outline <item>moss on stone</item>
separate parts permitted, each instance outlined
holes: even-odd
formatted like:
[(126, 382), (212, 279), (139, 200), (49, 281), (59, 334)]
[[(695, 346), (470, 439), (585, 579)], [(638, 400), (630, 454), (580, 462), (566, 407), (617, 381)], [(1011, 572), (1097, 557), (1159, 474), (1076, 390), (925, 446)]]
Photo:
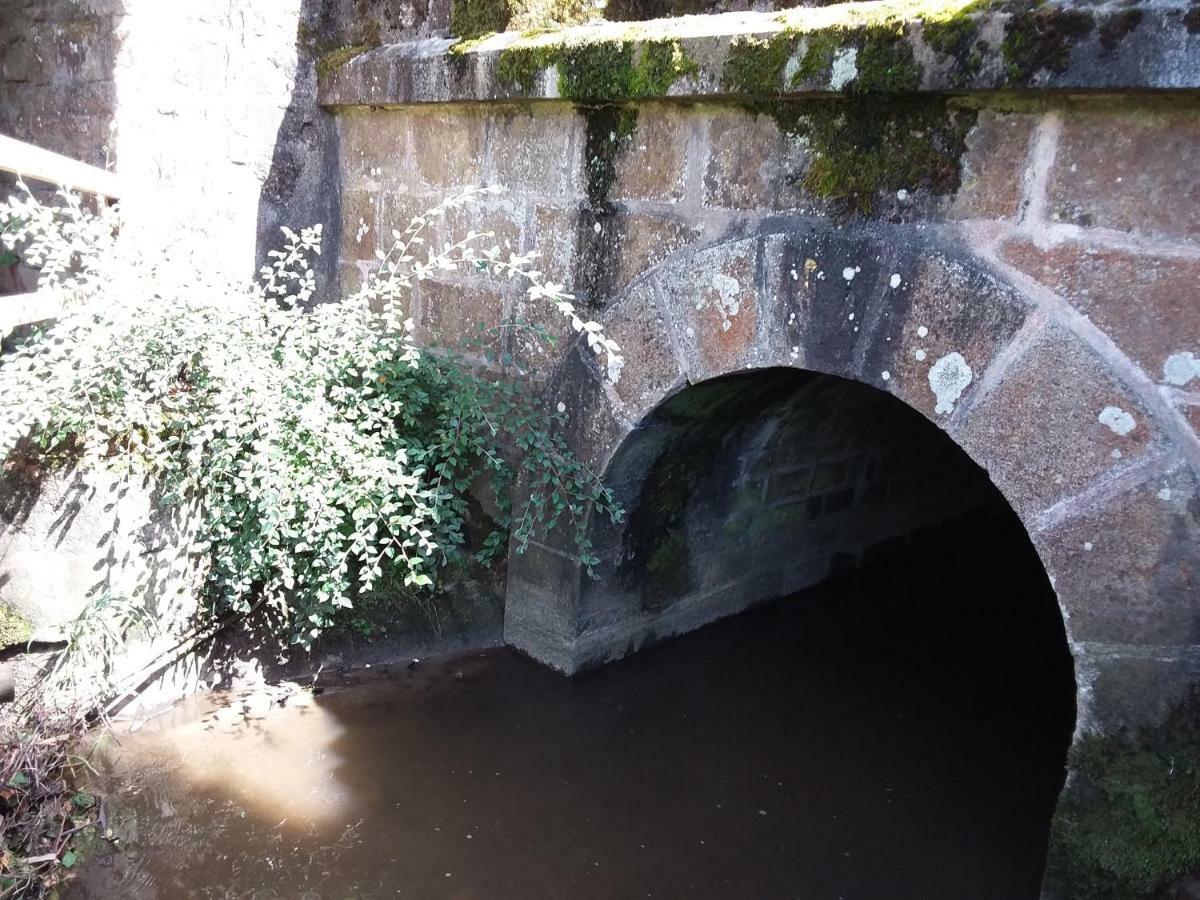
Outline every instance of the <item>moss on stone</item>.
[(1073, 753), (1074, 778), (1063, 796), (1055, 819), (1046, 881), (1061, 900), (1129, 900), (1148, 896), (1174, 879), (1200, 869), (1200, 687), (1193, 687), (1191, 694), (1158, 725), (1131, 733), (1084, 737)]
[(811, 158), (800, 180), (806, 190), (841, 207), (843, 212), (871, 215), (881, 193), (922, 188), (936, 194), (952, 194), (960, 184), (959, 160), (965, 151), (965, 139), (977, 115), (973, 110), (952, 108), (944, 97), (910, 96), (880, 100), (861, 96), (840, 100), (800, 101), (750, 104), (752, 110), (773, 117), (782, 132), (805, 140)]
[(664, 96), (677, 79), (697, 74), (698, 68), (676, 40), (655, 40), (640, 42), (626, 39), (617, 41), (589, 41), (570, 44), (539, 44), (509, 48), (501, 53), (497, 64), (496, 77), (502, 86), (528, 92), (535, 88), (538, 76), (548, 68), (556, 68), (559, 96), (583, 104), (599, 104)]
[(451, 10), (450, 29), (452, 35), (467, 40), (478, 38), (488, 34), (504, 31), (508, 26), (512, 16), (508, 0), (454, 0)]
[(800, 36), (791, 31), (786, 30), (766, 39), (746, 38), (735, 40), (731, 45), (722, 70), (722, 83), (735, 92), (750, 95), (765, 95), (782, 93), (786, 65), (799, 46)]
[(914, 59), (912, 46), (905, 38), (903, 30), (894, 26), (875, 26), (867, 29), (859, 44), (856, 62), (858, 74), (848, 85), (849, 90), (860, 93), (868, 92), (899, 93), (915, 90), (920, 86), (922, 68)]
[(316, 69), (319, 77), (327, 77), (360, 55), (373, 49), (373, 45), (364, 43), (351, 46), (340, 47), (322, 54), (316, 62)]
[(1127, 35), (1137, 28), (1143, 18), (1143, 10), (1136, 8), (1131, 8), (1116, 11), (1108, 15), (1099, 27), (1099, 36), (1102, 49), (1107, 52), (1114, 52)]
[(1093, 30), (1095, 22), (1090, 11), (1048, 5), (1039, 1), (1014, 10), (1006, 25), (1005, 36), (1001, 48), (1009, 79), (1018, 84), (1026, 84), (1040, 71), (1062, 72), (1068, 67), (1073, 46)]
[(22, 614), (6, 603), (0, 603), (0, 649), (27, 643), (32, 636), (32, 625)]

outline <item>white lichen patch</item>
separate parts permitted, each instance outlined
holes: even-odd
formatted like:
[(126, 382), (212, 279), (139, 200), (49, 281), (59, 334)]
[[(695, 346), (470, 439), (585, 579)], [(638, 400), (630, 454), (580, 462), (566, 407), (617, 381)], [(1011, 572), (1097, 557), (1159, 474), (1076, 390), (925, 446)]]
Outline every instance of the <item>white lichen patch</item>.
[(914, 358), (918, 361), (924, 361), (927, 355), (925, 349), (917, 349), (914, 353)]
[(1158, 499), (1165, 501), (1170, 501), (1172, 497), (1172, 491), (1170, 487), (1163, 487), (1157, 493)]
[(856, 274), (856, 269), (853, 267), (845, 267), (842, 272), (843, 277), (847, 282), (851, 282), (854, 278)]
[(1184, 386), (1194, 379), (1200, 376), (1200, 360), (1192, 351), (1176, 353), (1169, 357), (1163, 365), (1163, 379), (1169, 384), (1177, 386)]
[(833, 91), (840, 91), (852, 80), (857, 77), (858, 71), (856, 63), (858, 48), (848, 47), (839, 49), (836, 53), (832, 64), (830, 86)]
[(973, 379), (973, 371), (959, 352), (952, 352), (935, 361), (928, 374), (928, 380), (936, 399), (935, 413), (940, 414), (948, 414), (953, 412), (954, 406)]
[(889, 381), (891, 377), (890, 372), (885, 370), (881, 373), (881, 377), (884, 382)]
[(732, 326), (731, 318), (735, 316), (740, 312), (741, 295), (741, 284), (737, 279), (719, 272), (712, 276), (711, 284), (717, 294), (714, 303), (711, 292), (697, 300), (695, 308), (700, 311), (711, 305), (721, 317), (721, 330), (728, 331)]
[(1137, 425), (1132, 415), (1118, 407), (1108, 405), (1098, 414), (1098, 421), (1119, 436), (1128, 435)]
[(902, 279), (899, 273), (893, 273), (890, 278), (889, 284), (892, 289), (896, 289), (899, 288), (902, 282)]
[(924, 338), (924, 337), (928, 336), (929, 332), (926, 326), (923, 325), (918, 327), (917, 332), (918, 337)]

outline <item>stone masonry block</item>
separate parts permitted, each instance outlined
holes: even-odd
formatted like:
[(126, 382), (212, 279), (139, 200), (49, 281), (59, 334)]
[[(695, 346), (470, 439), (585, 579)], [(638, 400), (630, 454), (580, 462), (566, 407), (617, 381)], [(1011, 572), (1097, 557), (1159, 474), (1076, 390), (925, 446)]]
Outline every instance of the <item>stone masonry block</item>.
[(494, 115), (489, 123), (488, 140), (493, 145), (490, 181), (515, 192), (554, 199), (559, 202), (582, 197), (582, 118), (567, 105), (554, 104), (508, 110)]
[(375, 252), (380, 239), (378, 232), (378, 198), (376, 194), (365, 191), (353, 191), (344, 195), (342, 201), (342, 221), (340, 259), (345, 262), (375, 259)]
[(352, 111), (338, 116), (340, 167), (346, 189), (370, 189), (380, 186), (396, 187), (409, 179), (410, 174), (407, 160), (407, 151), (411, 143), (410, 114), (401, 111), (371, 112)]
[(480, 279), (463, 284), (452, 284), (429, 280), (418, 283), (418, 295), (417, 338), (423, 343), (480, 353), (485, 349), (500, 351), (503, 346), (504, 299), (498, 288)]
[(1117, 496), (1099, 507), (1033, 536), (1039, 552), (1054, 578), (1055, 588), (1069, 616), (1068, 627), (1074, 641), (1114, 644), (1181, 646), (1200, 643), (1200, 487), (1192, 473), (1182, 468)]
[(639, 110), (634, 136), (618, 154), (616, 182), (611, 193), (611, 199), (618, 201), (633, 200), (648, 200), (677, 202), (683, 198), (687, 179), (689, 138), (696, 123), (695, 117), (663, 105), (646, 105)]
[(1052, 214), (1060, 220), (1081, 225), (1168, 236), (1194, 238), (1200, 234), (1200, 179), (1196, 174), (1195, 149), (1200, 142), (1200, 112), (1194, 106), (1160, 111), (1148, 107), (1087, 111), (1066, 118), (1049, 187)]
[(981, 111), (975, 125), (966, 138), (967, 152), (962, 161), (963, 169), (962, 185), (955, 197), (951, 209), (952, 219), (986, 219), (1011, 218), (1016, 215), (1022, 187), (1022, 178), (1036, 117), (1032, 115), (1001, 113), (985, 109)]
[(1074, 335), (1052, 326), (1013, 365), (999, 385), (970, 409), (965, 422), (951, 434), (986, 470), (1019, 515), (1028, 521), (1037, 513), (1078, 492), (1107, 471), (1145, 454), (1159, 435), (1153, 419), (1108, 372), (1102, 362)]
[(411, 149), (416, 173), (428, 188), (447, 192), (481, 184), (483, 177), (483, 161), (488, 120), (482, 113), (464, 110), (426, 111), (411, 114)]
[(1043, 250), (1027, 240), (1013, 240), (1003, 245), (1001, 252), (1006, 261), (1030, 275), (1064, 298), (1110, 336), (1123, 351), (1141, 365), (1152, 379), (1163, 380), (1166, 361), (1176, 354), (1200, 350), (1200, 304), (1197, 292), (1200, 281), (1200, 261), (1131, 253), (1069, 241)]

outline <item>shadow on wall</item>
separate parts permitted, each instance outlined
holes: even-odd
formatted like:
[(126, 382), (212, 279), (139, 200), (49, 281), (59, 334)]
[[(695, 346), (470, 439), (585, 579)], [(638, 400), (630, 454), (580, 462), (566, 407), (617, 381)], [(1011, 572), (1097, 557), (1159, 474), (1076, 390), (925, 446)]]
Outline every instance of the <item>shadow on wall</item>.
[(256, 268), (267, 264), (267, 253), (282, 246), (281, 227), (299, 228), (317, 224), (323, 225), (323, 253), (314, 263), (319, 299), (333, 299), (337, 289), (337, 252), (340, 230), (340, 188), (338, 170), (337, 133), (335, 118), (317, 104), (317, 63), (321, 55), (338, 42), (341, 30), (334, 0), (303, 0), (296, 25), (296, 67), (288, 104), (276, 136), (269, 169), (260, 192), (257, 225)]

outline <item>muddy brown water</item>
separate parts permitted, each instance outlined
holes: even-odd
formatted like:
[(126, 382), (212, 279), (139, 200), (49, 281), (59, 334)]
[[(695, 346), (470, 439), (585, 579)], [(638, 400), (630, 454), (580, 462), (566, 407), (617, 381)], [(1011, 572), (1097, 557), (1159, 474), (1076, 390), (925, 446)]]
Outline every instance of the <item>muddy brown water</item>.
[(1038, 894), (1049, 825), (1073, 720), (1070, 662), (1044, 577), (1029, 556), (998, 565), (995, 553), (959, 550), (907, 566), (830, 584), (645, 651), (626, 661), (568, 680), (505, 649), (397, 669), (358, 686), (295, 695), (260, 718), (220, 722), (221, 696), (194, 699), (105, 749), (95, 787), (104, 794), (118, 849), (83, 865), (68, 898), (636, 898), (1035, 898)]

